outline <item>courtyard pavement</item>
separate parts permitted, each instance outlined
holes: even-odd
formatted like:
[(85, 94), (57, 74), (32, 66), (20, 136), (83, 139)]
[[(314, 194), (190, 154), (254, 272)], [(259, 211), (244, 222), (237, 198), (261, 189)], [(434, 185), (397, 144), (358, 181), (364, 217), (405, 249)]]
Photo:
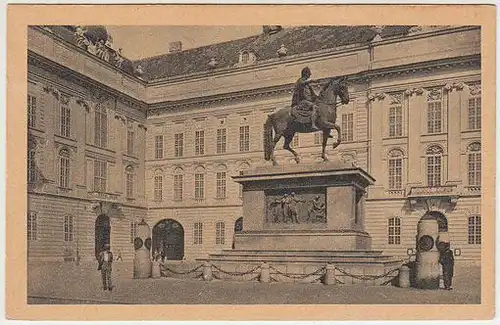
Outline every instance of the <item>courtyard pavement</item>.
[(31, 262), (28, 266), (28, 304), (35, 304), (480, 304), (480, 268), (476, 266), (457, 267), (455, 271), (454, 290), (421, 290), (412, 288), (408, 289), (391, 286), (376, 286), (342, 285), (328, 286), (321, 284), (241, 282), (215, 280), (207, 282), (194, 278), (169, 278), (132, 280), (132, 264), (125, 262), (115, 262), (113, 266), (113, 282), (114, 288), (112, 292), (102, 290), (101, 276), (95, 264), (76, 265), (72, 263), (53, 263)]

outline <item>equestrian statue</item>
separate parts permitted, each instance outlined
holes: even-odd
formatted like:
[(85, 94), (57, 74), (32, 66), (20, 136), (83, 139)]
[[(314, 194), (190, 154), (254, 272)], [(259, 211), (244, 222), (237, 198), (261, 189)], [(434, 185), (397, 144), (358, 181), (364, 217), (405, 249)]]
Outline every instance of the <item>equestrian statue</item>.
[(301, 72), (301, 76), (295, 84), (294, 91), (292, 98), (292, 105), (278, 110), (269, 115), (264, 125), (264, 157), (266, 161), (272, 160), (273, 165), (277, 165), (274, 153), (274, 149), (278, 141), (283, 137), (285, 138), (283, 148), (291, 152), (294, 156), (296, 163), (300, 162), (299, 155), (289, 146), (296, 132), (297, 133), (309, 133), (322, 131), (322, 157), (324, 161), (328, 161), (326, 150), (327, 140), (332, 137), (330, 133), (332, 129), (336, 130), (338, 134), (337, 140), (332, 147), (335, 148), (340, 144), (341, 140), (340, 127), (336, 124), (337, 112), (337, 98), (340, 97), (340, 102), (345, 105), (349, 103), (349, 99), (348, 88), (346, 84), (346, 77), (334, 78), (329, 78), (320, 91), (319, 95), (316, 95), (310, 83), (311, 70), (306, 66)]

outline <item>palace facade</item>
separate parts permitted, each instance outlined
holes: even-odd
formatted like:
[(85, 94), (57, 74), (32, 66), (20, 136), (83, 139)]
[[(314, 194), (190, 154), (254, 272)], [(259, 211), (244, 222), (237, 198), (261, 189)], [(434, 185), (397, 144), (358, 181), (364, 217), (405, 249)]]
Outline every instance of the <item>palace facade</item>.
[[(326, 77), (348, 76), (351, 103), (338, 107), (338, 123), (342, 129), (340, 146), (329, 153), (363, 168), (377, 180), (366, 194), (366, 230), (371, 234), (373, 248), (392, 255), (405, 257), (409, 248), (414, 248), (417, 223), (423, 217), (437, 219), (442, 233), (447, 232), (458, 259), (479, 261), (481, 249), (481, 61), (480, 28), (471, 26), (428, 27), (395, 26), (315, 27), (282, 28), (278, 26), (264, 26), (262, 34), (242, 39), (186, 50), (178, 43), (173, 43), (168, 54), (129, 62), (114, 46), (104, 27), (41, 26), (28, 28), (28, 204), (27, 231), (29, 260), (92, 260), (102, 245), (109, 241), (114, 252), (129, 260), (133, 258), (133, 240), (137, 223), (143, 219), (151, 226), (154, 248), (164, 247), (170, 260), (203, 258), (212, 253), (232, 247), (234, 232), (242, 230), (242, 189), (231, 177), (263, 164), (263, 125), (269, 113), (290, 104), (292, 87), (304, 66), (312, 70), (316, 90)], [(296, 135), (292, 144), (305, 164), (320, 161), (320, 133)], [(294, 164), (293, 156), (282, 148), (281, 139), (276, 154), (280, 164)]]

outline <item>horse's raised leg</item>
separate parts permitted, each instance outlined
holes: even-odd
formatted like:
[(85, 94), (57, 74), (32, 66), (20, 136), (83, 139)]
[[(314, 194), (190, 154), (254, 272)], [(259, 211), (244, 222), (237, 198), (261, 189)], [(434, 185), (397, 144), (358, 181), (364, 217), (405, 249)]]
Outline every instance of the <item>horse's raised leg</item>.
[(322, 154), (321, 156), (325, 162), (329, 160), (327, 155), (326, 152), (326, 148), (328, 140), (330, 136), (330, 129), (323, 129), (322, 146)]
[(274, 138), (273, 139), (273, 144), (271, 152), (271, 160), (273, 164), (273, 165), (277, 165), (277, 162), (274, 154), (274, 150), (276, 145), (279, 141), (282, 136), (281, 134), (275, 134)]
[(296, 163), (299, 163), (300, 161), (298, 154), (290, 147), (290, 144), (293, 138), (294, 134), (290, 135), (288, 135), (284, 136), (284, 140), (285, 138), (283, 149), (285, 149), (291, 152), (294, 156)]
[(341, 131), (339, 126), (335, 124), (334, 127), (334, 128), (337, 132), (338, 136), (337, 135), (337, 140), (333, 145), (333, 149), (334, 149), (340, 145), (341, 141)]

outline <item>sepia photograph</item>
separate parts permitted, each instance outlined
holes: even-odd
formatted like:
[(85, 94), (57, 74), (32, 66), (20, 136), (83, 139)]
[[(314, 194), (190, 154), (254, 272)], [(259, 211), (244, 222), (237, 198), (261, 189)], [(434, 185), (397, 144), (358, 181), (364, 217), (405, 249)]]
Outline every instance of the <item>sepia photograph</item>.
[(316, 305), (450, 305), (484, 305), (484, 267), (493, 268), (494, 256), (485, 264), (485, 245), (494, 248), (494, 237), (485, 235), (484, 218), (492, 225), (495, 213), (485, 214), (483, 207), (494, 196), (482, 197), (483, 181), (495, 172), (483, 170), (485, 113), (494, 119), (495, 105), (484, 108), (483, 49), (483, 23), (451, 24), (373, 24), (315, 23), (271, 25), (205, 24), (117, 23), (81, 24), (31, 24), (26, 25), (25, 125), (17, 131), (26, 140), (16, 144), (25, 151), (24, 176), (26, 214), (14, 217), (25, 227), (14, 235), (25, 240), (25, 270), (25, 302), (27, 306), (102, 305)]

